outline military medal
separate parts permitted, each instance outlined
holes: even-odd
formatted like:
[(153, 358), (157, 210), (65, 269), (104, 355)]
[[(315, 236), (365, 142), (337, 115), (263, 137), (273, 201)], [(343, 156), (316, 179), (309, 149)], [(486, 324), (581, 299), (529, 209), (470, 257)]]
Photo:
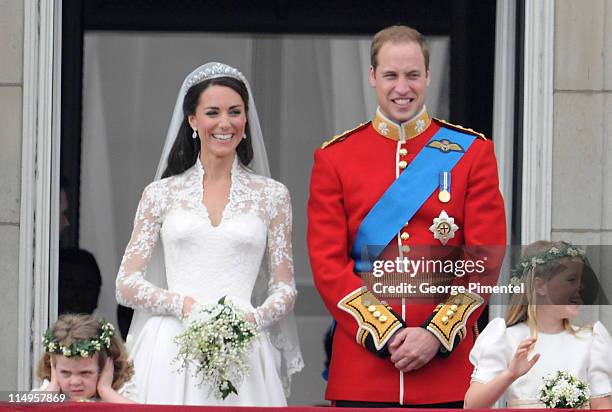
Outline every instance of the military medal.
[(444, 172), (440, 172), (439, 188), (439, 192), (438, 197), (441, 203), (448, 203), (451, 199), (450, 189), (451, 183), (451, 174), (445, 170)]
[(434, 238), (440, 241), (443, 245), (447, 244), (448, 240), (454, 237), (456, 232), (459, 228), (454, 222), (454, 218), (448, 216), (448, 215), (443, 209), (439, 216), (439, 217), (433, 219), (433, 223), (429, 229), (433, 234)]

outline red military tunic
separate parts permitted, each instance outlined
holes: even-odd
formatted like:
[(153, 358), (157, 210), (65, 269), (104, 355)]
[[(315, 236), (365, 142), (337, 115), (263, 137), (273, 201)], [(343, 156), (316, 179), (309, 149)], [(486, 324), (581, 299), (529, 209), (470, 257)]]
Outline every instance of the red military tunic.
[[(470, 301), (469, 310), (457, 314), (458, 328), (449, 341), (436, 336), (451, 353), (447, 356), (436, 356), (420, 370), (404, 373), (396, 369), (388, 357), (380, 357), (364, 344), (367, 333), (359, 319), (359, 313), (351, 314), (345, 303), (358, 293), (364, 282), (354, 273), (354, 262), (349, 253), (361, 222), (386, 190), (440, 128), (446, 127), (472, 134), (477, 133), (430, 118), (425, 111), (412, 121), (399, 125), (386, 118), (378, 111), (373, 121), (335, 138), (316, 151), (312, 173), (308, 209), (308, 246), (315, 284), (336, 323), (326, 399), (380, 402), (397, 402), (403, 404), (426, 404), (462, 401), (469, 385), (472, 368), (468, 356), (475, 340), (471, 330), (483, 307), (482, 302)], [(505, 245), (506, 230), (503, 200), (498, 188), (498, 173), (492, 142), (479, 135), (452, 170), (451, 201), (442, 204), (436, 190), (390, 243), (405, 251), (414, 245), (441, 245), (429, 228), (444, 209), (459, 227), (447, 245)], [(403, 304), (399, 301), (389, 307), (391, 312), (380, 306), (377, 318), (386, 321), (381, 326), (392, 325), (386, 317), (401, 316), (407, 327), (427, 327), (429, 321), (444, 327), (441, 320), (450, 306), (432, 304)], [(379, 338), (380, 343), (387, 343), (392, 334), (384, 332)], [(402, 326), (397, 321), (390, 332), (394, 332)]]

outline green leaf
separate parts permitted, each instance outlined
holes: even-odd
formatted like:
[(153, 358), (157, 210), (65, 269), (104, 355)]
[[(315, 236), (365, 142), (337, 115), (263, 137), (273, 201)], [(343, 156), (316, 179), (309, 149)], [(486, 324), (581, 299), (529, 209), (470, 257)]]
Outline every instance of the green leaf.
[(220, 298), (218, 302), (218, 304), (225, 304), (225, 302), (226, 296), (224, 296)]
[(232, 393), (238, 394), (237, 390), (231, 382), (232, 381), (226, 381), (228, 385), (228, 388), (223, 390), (221, 390), (222, 395), (222, 399), (224, 399)]

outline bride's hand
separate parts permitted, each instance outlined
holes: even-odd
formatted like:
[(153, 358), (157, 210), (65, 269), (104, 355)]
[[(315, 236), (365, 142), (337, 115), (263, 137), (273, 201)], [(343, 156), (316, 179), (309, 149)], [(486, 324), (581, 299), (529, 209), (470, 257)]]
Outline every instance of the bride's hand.
[(256, 325), (256, 321), (255, 316), (253, 312), (249, 312), (245, 314), (245, 317), (247, 321), (252, 323)]
[(196, 300), (189, 296), (187, 296), (184, 298), (182, 311), (183, 319), (187, 319), (191, 313), (193, 305), (196, 304)]

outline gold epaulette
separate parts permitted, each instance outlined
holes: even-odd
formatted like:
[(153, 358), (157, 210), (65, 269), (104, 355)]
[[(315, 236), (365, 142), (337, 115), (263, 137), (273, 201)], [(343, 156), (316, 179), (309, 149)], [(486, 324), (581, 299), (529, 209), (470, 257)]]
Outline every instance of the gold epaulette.
[(359, 345), (366, 347), (366, 338), (371, 335), (373, 345), (377, 351), (382, 350), (393, 334), (403, 326), (389, 307), (381, 302), (370, 292), (364, 286), (350, 293), (342, 299), (337, 305), (341, 309), (351, 314), (355, 319), (358, 325), (356, 340)]
[(336, 135), (329, 140), (323, 143), (321, 147), (321, 149), (323, 149), (335, 143), (342, 141), (351, 135), (351, 134), (364, 128), (370, 124), (370, 122), (365, 122), (367, 123), (362, 123), (353, 129), (347, 130), (337, 135)]
[(479, 307), (484, 303), (484, 299), (479, 295), (474, 293), (466, 292), (454, 296), (450, 296), (446, 302), (437, 306), (434, 311), (433, 316), (426, 327), (431, 332), (436, 336), (443, 346), (446, 351), (450, 352), (454, 349), (455, 345), (462, 341), (466, 335), (466, 324), (470, 315)]
[(484, 134), (476, 131), (470, 128), (466, 128), (462, 126), (450, 123), (445, 120), (444, 120), (436, 118), (433, 119), (441, 123), (448, 128), (462, 132), (476, 136), (484, 140), (488, 140), (487, 139)]

